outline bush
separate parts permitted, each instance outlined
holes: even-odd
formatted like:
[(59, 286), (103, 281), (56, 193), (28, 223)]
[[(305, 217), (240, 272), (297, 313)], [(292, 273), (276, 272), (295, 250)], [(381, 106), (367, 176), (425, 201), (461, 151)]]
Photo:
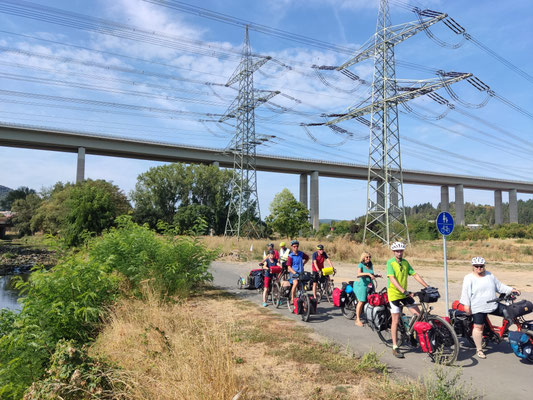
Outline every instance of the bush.
[(163, 297), (178, 294), (186, 294), (193, 288), (206, 281), (212, 280), (212, 276), (208, 271), (209, 265), (216, 257), (216, 251), (208, 250), (197, 238), (189, 237), (174, 238), (166, 236), (159, 236), (146, 225), (140, 226), (132, 222), (131, 218), (126, 215), (117, 219), (119, 227), (111, 229), (100, 238), (92, 242), (89, 247), (89, 254), (95, 262), (105, 264), (108, 268), (118, 271), (125, 276), (136, 290), (140, 290), (142, 282), (146, 281)]

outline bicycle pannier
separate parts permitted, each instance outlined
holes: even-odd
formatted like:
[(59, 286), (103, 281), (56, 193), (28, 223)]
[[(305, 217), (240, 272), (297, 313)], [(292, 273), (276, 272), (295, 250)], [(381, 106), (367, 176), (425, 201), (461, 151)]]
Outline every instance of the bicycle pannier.
[(434, 350), (433, 345), (433, 329), (430, 323), (426, 322), (419, 321), (414, 324), (413, 328), (417, 335), (422, 351), (428, 353), (433, 353)]
[(465, 337), (467, 336), (471, 336), (472, 332), (472, 317), (468, 315), (463, 311), (451, 309), (450, 308), (449, 312), (451, 323), (457, 335)]
[(263, 270), (261, 269), (255, 269), (250, 272), (251, 277), (252, 275), (254, 279), (254, 285), (253, 285), (255, 289), (259, 289), (263, 287)]
[(332, 293), (333, 303), (335, 307), (340, 307), (341, 305), (341, 289), (339, 288), (335, 288)]
[(387, 324), (388, 316), (388, 309), (384, 306), (373, 306), (367, 302), (364, 307), (364, 314), (368, 324), (374, 330), (380, 331), (384, 330), (388, 328)]
[(521, 301), (511, 304), (504, 309), (504, 313), (505, 317), (511, 321), (515, 318), (533, 312), (533, 302), (526, 300), (521, 300)]
[(317, 300), (314, 296), (310, 295), (309, 297), (310, 303), (310, 314), (316, 314), (317, 306)]
[(437, 288), (429, 287), (425, 288), (424, 287), (421, 291), (420, 301), (426, 303), (430, 303), (437, 302), (440, 297), (440, 295)]
[(520, 358), (533, 362), (533, 345), (532, 340), (529, 335), (520, 332), (510, 331), (508, 336), (509, 342), (514, 353)]
[(303, 312), (303, 300), (299, 298), (295, 298), (293, 299), (294, 303), (294, 313), (297, 314), (302, 314)]

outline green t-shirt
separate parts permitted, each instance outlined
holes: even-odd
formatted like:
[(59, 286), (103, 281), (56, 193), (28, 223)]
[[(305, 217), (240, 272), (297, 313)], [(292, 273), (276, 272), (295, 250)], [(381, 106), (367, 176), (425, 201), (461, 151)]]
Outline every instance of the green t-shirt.
[[(394, 276), (397, 280), (401, 287), (407, 290), (407, 284), (408, 276), (416, 274), (415, 272), (407, 260), (402, 259), (401, 263), (398, 263), (395, 256), (387, 261), (387, 277)], [(387, 289), (387, 293), (389, 301), (399, 300), (407, 297), (401, 292), (391, 283), (390, 279), (388, 279)]]

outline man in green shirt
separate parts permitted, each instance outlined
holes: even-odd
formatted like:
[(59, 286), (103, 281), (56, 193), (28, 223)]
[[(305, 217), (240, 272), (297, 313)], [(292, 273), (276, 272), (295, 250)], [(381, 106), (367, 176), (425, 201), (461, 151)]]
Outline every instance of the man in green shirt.
[(393, 345), (393, 355), (398, 358), (405, 358), (397, 345), (397, 332), (400, 319), (402, 306), (407, 306), (411, 313), (419, 315), (420, 311), (414, 303), (413, 294), (407, 290), (407, 286), (408, 276), (413, 276), (423, 287), (428, 287), (425, 281), (416, 273), (407, 260), (403, 259), (403, 255), (405, 248), (405, 244), (401, 242), (396, 242), (391, 245), (391, 249), (395, 256), (387, 261), (387, 275), (388, 279), (387, 290), (388, 299), (390, 303), (392, 320), (391, 323), (391, 333)]

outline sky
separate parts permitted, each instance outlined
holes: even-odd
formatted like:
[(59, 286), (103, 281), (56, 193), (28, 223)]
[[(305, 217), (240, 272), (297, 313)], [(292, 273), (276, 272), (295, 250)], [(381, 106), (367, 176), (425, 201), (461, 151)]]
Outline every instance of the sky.
[[(346, 134), (319, 125), (304, 129), (301, 124), (324, 122), (322, 114), (341, 113), (357, 107), (370, 96), (374, 62), (368, 60), (348, 68), (361, 79), (356, 81), (336, 71), (317, 70), (311, 66), (338, 66), (351, 58), (375, 34), (378, 0), (206, 0), (202, 2), (203, 16), (167, 6), (188, 4), (172, 0), (33, 0), (0, 0), (0, 124), (27, 125), (222, 149), (228, 145), (234, 133), (234, 118), (218, 123), (238, 94), (238, 84), (223, 86), (239, 66), (244, 35), (243, 21), (251, 22), (250, 41), (255, 61), (271, 57), (254, 75), (254, 89), (281, 92), (255, 110), (256, 135), (269, 139), (257, 148), (258, 153), (367, 165), (369, 147), (367, 126), (351, 119), (338, 125), (350, 133)], [(470, 40), (454, 33), (441, 22), (395, 46), (397, 79), (434, 79), (436, 70), (470, 72), (491, 89), (492, 97), (464, 81), (453, 85), (451, 92), (441, 88), (437, 93), (454, 106), (451, 110), (424, 96), (398, 107), (403, 169), (407, 169), (526, 181), (532, 181), (533, 73), (533, 2), (518, 0), (511, 3), (494, 0), (465, 1), (459, 0), (391, 0), (390, 11), (393, 25), (418, 20), (413, 7), (444, 12), (465, 30)], [(16, 188), (24, 185), (36, 190), (76, 179), (76, 154), (0, 147), (0, 185)], [(320, 218), (351, 219), (365, 214), (367, 182), (320, 177)], [(111, 180), (127, 194), (134, 188), (138, 175), (162, 163), (86, 155), (86, 178)], [(299, 175), (258, 172), (258, 191), (262, 218), (267, 215), (270, 202), (285, 186), (298, 197)], [(440, 187), (404, 185), (404, 199), (407, 206), (430, 202), (436, 206), (440, 200)], [(494, 204), (493, 192), (466, 189), (465, 201), (481, 204)], [(208, 10), (229, 16), (230, 24), (205, 17)], [(335, 49), (313, 46), (313, 39), (343, 48)], [(276, 29), (275, 35), (258, 32), (259, 25)], [(301, 35), (299, 42), (290, 38), (290, 34)], [(519, 200), (533, 197), (519, 194)]]

